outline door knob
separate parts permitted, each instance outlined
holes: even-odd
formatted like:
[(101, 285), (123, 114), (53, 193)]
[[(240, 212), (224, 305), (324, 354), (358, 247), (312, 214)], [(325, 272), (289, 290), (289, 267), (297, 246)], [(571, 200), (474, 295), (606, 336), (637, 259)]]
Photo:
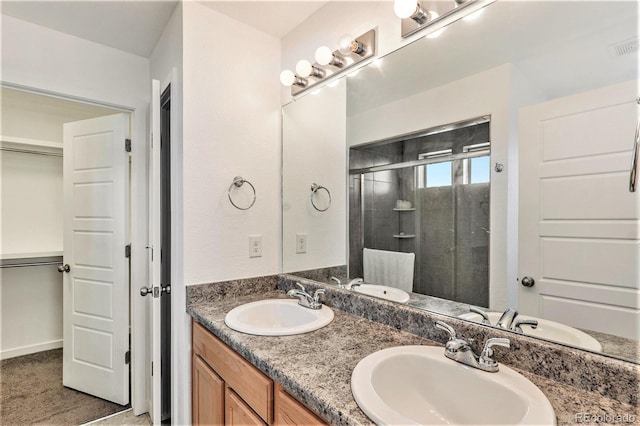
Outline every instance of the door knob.
[(70, 272), (70, 268), (69, 264), (66, 264), (58, 266), (58, 272), (62, 273), (63, 272)]
[(535, 283), (535, 281), (532, 277), (526, 276), (522, 278), (521, 283), (523, 286), (528, 287), (533, 287)]
[(149, 294), (152, 294), (153, 290), (153, 288), (151, 287), (141, 287), (140, 290), (140, 294), (141, 296), (145, 296)]

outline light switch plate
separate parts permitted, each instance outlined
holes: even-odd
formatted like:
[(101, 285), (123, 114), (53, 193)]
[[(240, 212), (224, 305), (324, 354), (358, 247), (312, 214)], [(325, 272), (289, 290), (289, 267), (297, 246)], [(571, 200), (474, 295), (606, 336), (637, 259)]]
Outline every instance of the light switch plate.
[(307, 251), (307, 234), (298, 233), (300, 234), (296, 234), (296, 253), (306, 253)]
[(249, 257), (251, 258), (258, 257), (262, 257), (262, 236), (260, 235), (251, 235), (253, 236), (249, 236)]

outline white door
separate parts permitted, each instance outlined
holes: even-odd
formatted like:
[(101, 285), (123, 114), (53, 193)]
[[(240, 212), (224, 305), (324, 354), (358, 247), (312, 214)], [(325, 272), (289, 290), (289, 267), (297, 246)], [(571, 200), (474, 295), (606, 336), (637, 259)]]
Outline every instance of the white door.
[(63, 385), (120, 404), (129, 404), (129, 365), (125, 358), (129, 348), (129, 260), (125, 256), (125, 247), (128, 243), (129, 193), (129, 162), (124, 143), (129, 133), (129, 117), (126, 113), (64, 124), (64, 229), (63, 233), (64, 261), (70, 267), (63, 280)]
[(629, 192), (630, 166), (638, 119), (637, 82), (633, 81), (547, 102), (523, 109), (520, 114), (519, 278), (530, 277), (536, 283), (531, 287), (519, 286), (519, 310), (523, 313), (561, 322), (574, 326), (637, 339), (640, 332), (640, 233), (640, 192)]
[(162, 390), (161, 377), (161, 310), (159, 292), (161, 285), (161, 261), (160, 257), (161, 237), (161, 213), (160, 146), (160, 84), (158, 80), (152, 80), (152, 89), (150, 115), (150, 138), (151, 144), (149, 164), (149, 186), (150, 190), (149, 199), (149, 210), (151, 219), (149, 223), (149, 250), (150, 260), (149, 264), (150, 290), (146, 297), (148, 305), (150, 330), (149, 348), (151, 362), (150, 399), (150, 414), (153, 424), (161, 424), (161, 394)]

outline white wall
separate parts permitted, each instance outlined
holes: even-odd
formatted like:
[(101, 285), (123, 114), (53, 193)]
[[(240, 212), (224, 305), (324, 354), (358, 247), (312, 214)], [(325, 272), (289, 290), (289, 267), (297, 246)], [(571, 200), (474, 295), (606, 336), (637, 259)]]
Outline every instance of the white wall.
[[(132, 140), (133, 144), (131, 194), (133, 215), (131, 219), (132, 265), (132, 288), (137, 289), (147, 281), (146, 255), (147, 215), (146, 184), (146, 133), (147, 107), (149, 99), (149, 63), (148, 59), (29, 23), (2, 14), (1, 19), (2, 53), (1, 78), (4, 85), (29, 87), (44, 93), (54, 93), (78, 99), (92, 100), (102, 104), (125, 107), (132, 112)], [(134, 360), (136, 352), (143, 351), (146, 325), (141, 322), (140, 312), (144, 312), (144, 299), (140, 298), (135, 289), (132, 293), (132, 326), (133, 336), (132, 349)], [(136, 413), (147, 407), (144, 398), (144, 374), (147, 366), (132, 362), (132, 404)]]
[[(282, 234), (283, 272), (292, 272), (325, 267), (345, 265), (346, 256), (347, 191), (346, 170), (346, 81), (342, 79), (336, 87), (325, 87), (315, 94), (307, 96), (283, 107), (283, 178), (283, 230)], [(327, 193), (322, 189), (315, 198), (318, 209), (328, 209), (323, 212), (315, 210), (310, 199), (312, 182), (325, 187), (331, 192), (331, 205), (325, 204)], [(307, 234), (307, 249), (305, 253), (296, 253), (296, 234)]]
[[(184, 133), (183, 142), (184, 279), (186, 285), (279, 273), (281, 266), (280, 230), (281, 226), (280, 130), (280, 44), (278, 40), (195, 2), (187, 2), (183, 4), (184, 20)], [(234, 176), (242, 176), (255, 186), (258, 200), (250, 210), (242, 211), (232, 207), (226, 195)], [(249, 235), (262, 235), (263, 257), (249, 258)], [(248, 185), (244, 185), (238, 192), (250, 197)], [(249, 200), (236, 195), (239, 204)]]

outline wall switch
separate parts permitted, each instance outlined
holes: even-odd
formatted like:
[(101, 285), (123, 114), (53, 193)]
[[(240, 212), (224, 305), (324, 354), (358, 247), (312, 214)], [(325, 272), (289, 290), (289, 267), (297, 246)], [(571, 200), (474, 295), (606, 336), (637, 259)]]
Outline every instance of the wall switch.
[(307, 251), (307, 234), (296, 234), (296, 253), (306, 253)]
[(249, 247), (250, 245), (249, 256), (251, 258), (258, 257), (262, 257), (262, 236), (258, 235), (252, 235), (254, 236), (249, 236)]

